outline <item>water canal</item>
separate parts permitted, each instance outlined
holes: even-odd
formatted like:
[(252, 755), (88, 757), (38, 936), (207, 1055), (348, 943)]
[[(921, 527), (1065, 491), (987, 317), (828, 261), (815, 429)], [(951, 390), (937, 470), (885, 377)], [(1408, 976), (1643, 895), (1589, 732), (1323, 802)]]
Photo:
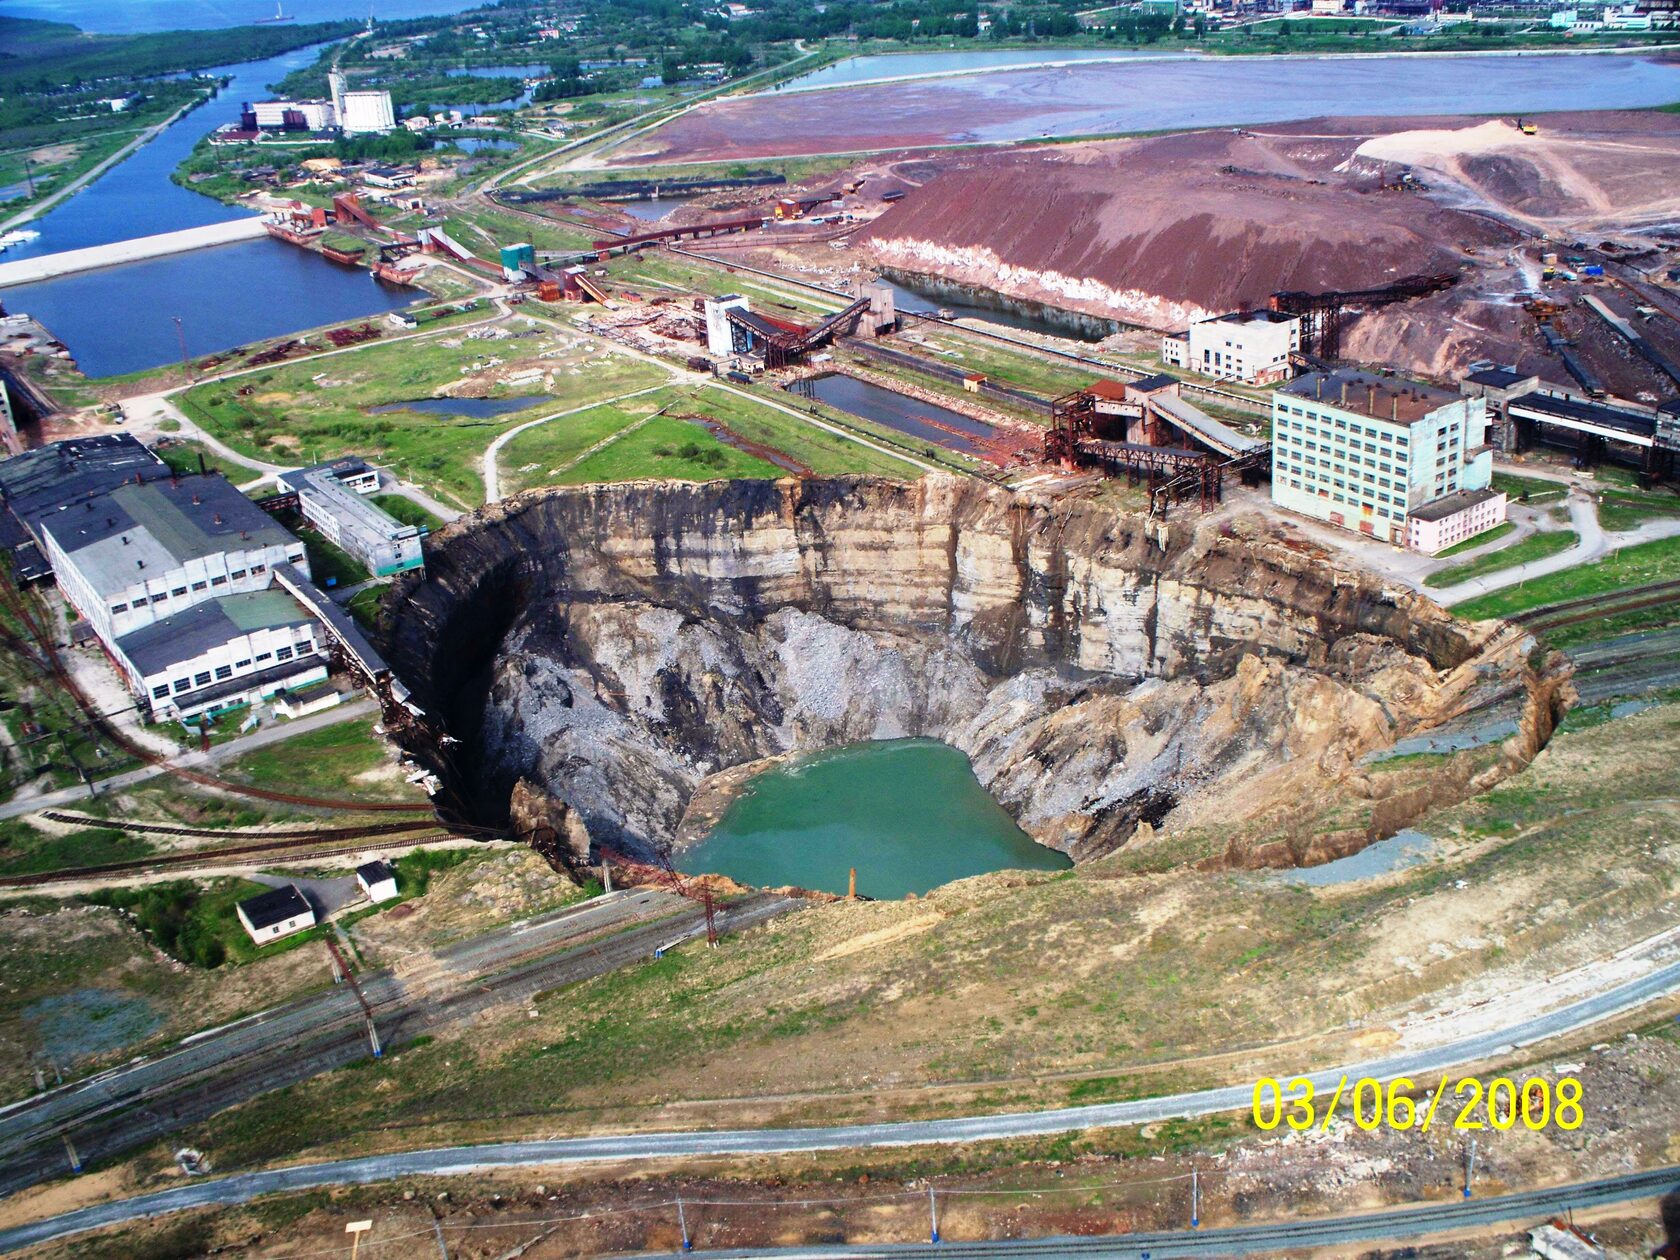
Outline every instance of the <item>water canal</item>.
[(856, 867), (859, 894), (880, 899), (920, 894), (955, 880), (1003, 869), (1061, 870), (1072, 866), (1065, 854), (1034, 843), (979, 783), (961, 751), (931, 739), (902, 739), (844, 746), (774, 768), (753, 779), (704, 840), (673, 855), (683, 871), (723, 873), (745, 884), (768, 887), (790, 885), (839, 894), (847, 892), (849, 871)]
[[(366, 270), (347, 268), (278, 241), (263, 239), (72, 275), (0, 291), (7, 310), (32, 315), (66, 343), (85, 375), (97, 378), (159, 366), (181, 354), (174, 318), (179, 316), (189, 353), (198, 356), (324, 324), (378, 314), (406, 305), (421, 294), (377, 281)], [(202, 136), (237, 112), (238, 101), (265, 96), (266, 86), (315, 61), (319, 48), (309, 47), (261, 61), (219, 68), (205, 73), (233, 76), (229, 85), (102, 176), (27, 225), (41, 237), (7, 250), (7, 261), (229, 220), (250, 214), (173, 183), (170, 176)]]
[(827, 374), (795, 381), (789, 388), (798, 393), (934, 446), (978, 457), (985, 453), (983, 443), (995, 437), (993, 426), (960, 413), (844, 374)]

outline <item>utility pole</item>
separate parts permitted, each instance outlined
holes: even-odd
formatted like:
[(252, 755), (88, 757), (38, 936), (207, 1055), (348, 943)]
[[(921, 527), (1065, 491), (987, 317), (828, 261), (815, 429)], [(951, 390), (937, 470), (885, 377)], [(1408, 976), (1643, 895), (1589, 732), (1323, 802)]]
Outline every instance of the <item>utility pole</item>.
[(179, 316), (172, 316), (177, 333), (181, 359), (184, 371), (189, 381), (194, 379), (184, 334), (183, 319)]
[(1462, 1192), (1465, 1199), (1470, 1199), (1472, 1195), (1472, 1184), (1477, 1145), (1476, 1140), (1472, 1137), (1466, 1151), (1463, 1188)]
[(936, 1246), (941, 1240), (938, 1221), (936, 1197), (934, 1187), (930, 1184), (928, 1192), (930, 1215), (930, 1242)]
[(1198, 1170), (1193, 1167), (1192, 1172), (1191, 1201), (1191, 1229), (1199, 1228), (1199, 1177)]
[(680, 1195), (676, 1199), (676, 1206), (678, 1212), (682, 1251), (686, 1253), (693, 1251), (692, 1243), (688, 1230), (683, 1202)]
[(71, 1170), (79, 1175), (82, 1171), (82, 1163), (78, 1153), (67, 1131), (62, 1136), (63, 1144), (65, 1148)]

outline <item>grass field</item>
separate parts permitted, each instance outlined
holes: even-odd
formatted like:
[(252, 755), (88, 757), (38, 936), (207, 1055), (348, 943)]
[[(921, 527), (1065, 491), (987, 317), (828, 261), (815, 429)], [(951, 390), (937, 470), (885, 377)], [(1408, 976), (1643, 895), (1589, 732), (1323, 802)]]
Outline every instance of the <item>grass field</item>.
[(1514, 544), (1469, 561), (1440, 570), (1425, 577), (1425, 585), (1432, 588), (1449, 587), (1468, 580), (1562, 553), (1575, 546), (1579, 539), (1572, 530), (1534, 534)]
[(154, 849), (149, 841), (117, 830), (87, 829), (61, 834), (40, 830), (20, 820), (0, 821), (0, 874), (23, 874), (95, 865), (144, 857)]
[(1607, 532), (1618, 532), (1631, 530), (1649, 521), (1673, 519), (1680, 515), (1680, 498), (1670, 493), (1656, 494), (1625, 493), (1611, 491), (1600, 494), (1598, 510), (1600, 523)]
[(434, 531), (442, 527), (444, 523), (440, 518), (419, 504), (399, 494), (381, 494), (372, 496), (372, 502), (391, 516), (404, 524), (421, 527)]
[(1620, 549), (1591, 564), (1582, 565), (1524, 583), (1521, 587), (1498, 591), (1455, 606), (1454, 611), (1461, 616), (1476, 619), (1505, 616), (1554, 603), (1616, 591), (1623, 588), (1680, 578), (1680, 539), (1665, 539)]
[[(180, 396), (180, 406), (211, 433), (239, 452), (274, 462), (309, 463), (356, 453), (393, 466), (400, 476), (468, 509), (484, 502), (479, 460), (495, 435), (546, 411), (562, 410), (656, 384), (663, 378), (660, 368), (570, 338), (537, 332), (495, 342), (449, 335), (371, 346), (322, 361), (281, 366), (230, 381), (200, 385)], [(432, 397), (445, 387), (475, 376), (489, 396), (533, 394), (530, 407), (485, 419), (402, 410), (373, 414), (372, 407)], [(546, 375), (514, 386), (501, 384), (501, 377), (539, 370)]]
[[(701, 415), (714, 419), (747, 441), (772, 448), (820, 474), (866, 473), (910, 478), (919, 472), (913, 466), (718, 387), (695, 390), (661, 390), (551, 420), (518, 434), (499, 453), (504, 492), (513, 493), (538, 486), (659, 477), (702, 480), (728, 476), (775, 477), (787, 475), (783, 468), (725, 444), (700, 425), (679, 417)], [(584, 453), (617, 434), (623, 436), (580, 460)], [(648, 421), (660, 409), (672, 414)]]
[(219, 770), (226, 778), (270, 789), (320, 795), (324, 797), (382, 802), (425, 801), (425, 795), (416, 787), (405, 782), (386, 743), (373, 733), (374, 718), (361, 718), (329, 725), (254, 751), (223, 764)]
[(1556, 482), (1501, 472), (1494, 472), (1492, 482), (1494, 489), (1506, 493), (1510, 500), (1534, 504), (1560, 500), (1567, 496), (1567, 487)]
[(1506, 521), (1490, 530), (1440, 551), (1436, 556), (1437, 559), (1449, 558), (1488, 544), (1510, 534), (1516, 528), (1513, 523)]

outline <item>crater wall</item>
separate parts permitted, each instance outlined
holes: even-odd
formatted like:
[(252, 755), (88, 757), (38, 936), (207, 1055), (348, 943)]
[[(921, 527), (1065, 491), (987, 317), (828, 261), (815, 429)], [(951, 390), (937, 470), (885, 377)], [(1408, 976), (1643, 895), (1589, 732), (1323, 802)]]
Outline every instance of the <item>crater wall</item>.
[(382, 636), (393, 664), (421, 702), (460, 741), (440, 769), (459, 809), (482, 821), (547, 819), (576, 859), (592, 844), (641, 855), (672, 840), (695, 788), (707, 775), (747, 761), (865, 739), (925, 734), (964, 749), (984, 783), (1037, 840), (1086, 859), (1124, 844), (1139, 825), (1221, 808), (1246, 810), (1353, 772), (1363, 756), (1419, 729), (1500, 697), (1531, 710), (1526, 729), (1551, 728), (1519, 631), (1459, 622), (1430, 602), (1286, 545), (1254, 525), (1159, 524), (1080, 499), (1038, 499), (966, 479), (931, 477), (912, 483), (856, 479), (617, 484), (535, 491), (487, 508), (437, 534), (426, 571), (386, 604)]

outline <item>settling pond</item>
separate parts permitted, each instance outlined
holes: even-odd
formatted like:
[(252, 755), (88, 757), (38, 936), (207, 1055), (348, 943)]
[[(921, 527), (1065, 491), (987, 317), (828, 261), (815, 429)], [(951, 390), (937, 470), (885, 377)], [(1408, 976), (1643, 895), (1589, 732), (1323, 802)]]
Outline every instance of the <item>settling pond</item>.
[(791, 885), (839, 894), (847, 893), (849, 869), (856, 867), (859, 894), (882, 899), (923, 893), (954, 880), (1003, 869), (1060, 870), (1072, 866), (1067, 856), (1033, 842), (978, 782), (964, 754), (933, 739), (906, 739), (850, 745), (771, 769), (753, 779), (704, 840), (673, 855), (682, 871), (725, 874), (745, 884), (768, 887)]
[(991, 425), (949, 409), (843, 374), (827, 374), (794, 382), (791, 392), (818, 400), (836, 408), (934, 446), (978, 457), (984, 455), (983, 443), (996, 433)]

